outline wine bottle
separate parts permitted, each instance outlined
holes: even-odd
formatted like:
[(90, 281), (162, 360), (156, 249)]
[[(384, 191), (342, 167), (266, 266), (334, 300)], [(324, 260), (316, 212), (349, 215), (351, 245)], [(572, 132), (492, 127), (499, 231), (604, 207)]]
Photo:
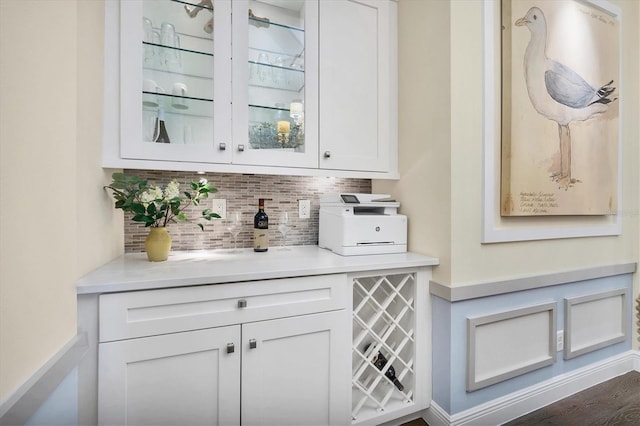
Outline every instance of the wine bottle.
[(164, 112), (163, 108), (159, 108), (158, 112), (159, 128), (158, 136), (156, 140), (157, 143), (170, 143), (170, 139), (166, 129), (165, 122)]
[(264, 210), (264, 203), (265, 199), (261, 198), (259, 200), (259, 209), (257, 213), (254, 218), (254, 240), (253, 244), (255, 252), (266, 252), (268, 249), (268, 216)]
[[(394, 367), (391, 364), (385, 373), (386, 377), (393, 382), (394, 385), (401, 391), (405, 388), (401, 383), (396, 376)], [(376, 367), (377, 368), (382, 371), (388, 361), (384, 355), (379, 351), (373, 358), (373, 362)], [(366, 346), (365, 353), (369, 346), (369, 345)]]

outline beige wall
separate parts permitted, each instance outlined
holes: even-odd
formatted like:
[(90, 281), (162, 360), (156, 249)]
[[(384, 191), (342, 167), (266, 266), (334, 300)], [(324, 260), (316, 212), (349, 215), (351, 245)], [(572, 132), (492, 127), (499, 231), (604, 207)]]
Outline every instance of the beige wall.
[[(638, 180), (637, 167), (639, 130), (637, 113), (639, 98), (635, 96), (640, 75), (637, 54), (622, 54), (622, 80), (619, 85), (627, 95), (623, 100), (624, 104), (621, 116), (623, 153), (623, 205), (622, 220), (623, 232), (621, 236), (551, 240), (483, 245), (479, 243), (481, 237), (482, 181), (482, 147), (483, 143), (482, 108), (482, 3), (470, 0), (451, 2), (452, 42), (452, 83), (451, 87), (452, 109), (452, 166), (454, 187), (452, 191), (452, 234), (453, 248), (452, 285), (524, 274), (535, 274), (605, 264), (637, 260), (638, 194)], [(637, 51), (637, 10), (639, 3), (635, 1), (618, 1), (623, 18), (622, 52)], [(550, 226), (559, 224), (559, 220), (548, 218)]]
[[(401, 201), (403, 211), (410, 216), (410, 250), (439, 257), (442, 263), (434, 271), (434, 280), (451, 286), (620, 262), (637, 261), (639, 180), (637, 171), (639, 130), (638, 105), (639, 64), (638, 59), (638, 2), (634, 0), (620, 0), (612, 2), (621, 7), (623, 17), (622, 58), (622, 80), (620, 84), (626, 94), (621, 118), (624, 156), (622, 236), (565, 239), (507, 243), (481, 244), (482, 217), (483, 144), (483, 2), (475, 0), (438, 1), (399, 0), (399, 113), (400, 170), (402, 177), (399, 182), (374, 181), (373, 192), (390, 192)], [(416, 25), (420, 19), (434, 21), (435, 28), (428, 25)], [(549, 223), (556, 224), (555, 219), (549, 217)]]
[(0, 400), (7, 397), (76, 334), (76, 308), (75, 281), (83, 274), (117, 255), (122, 247), (122, 225), (102, 187), (106, 174), (100, 167), (102, 119), (102, 49), (103, 5), (101, 1), (53, 0), (0, 0), (0, 230)]
[(449, 282), (451, 270), (451, 165), (450, 40), (450, 6), (448, 1), (400, 0), (398, 7), (398, 115), (399, 169), (402, 177), (401, 181), (373, 181), (373, 191), (377, 193), (390, 193), (401, 202), (400, 212), (409, 216), (409, 230), (408, 241), (410, 250), (440, 258), (440, 264), (435, 272), (435, 277), (442, 282)]
[[(563, 239), (508, 243), (481, 244), (482, 219), (483, 143), (483, 14), (483, 2), (475, 0), (438, 1), (434, 0), (399, 0), (399, 118), (400, 170), (402, 178), (398, 182), (374, 181), (373, 192), (392, 194), (401, 201), (401, 211), (409, 216), (409, 250), (438, 257), (442, 263), (434, 271), (434, 281), (453, 286), (622, 262), (638, 261), (640, 180), (638, 172), (640, 129), (640, 63), (640, 3), (636, 0), (611, 0), (622, 9), (622, 80), (620, 84), (625, 94), (621, 117), (623, 152), (622, 236)], [(558, 224), (556, 220), (548, 218), (550, 225)], [(636, 276), (635, 297), (639, 293)], [(638, 349), (638, 340), (634, 338), (634, 348)]]

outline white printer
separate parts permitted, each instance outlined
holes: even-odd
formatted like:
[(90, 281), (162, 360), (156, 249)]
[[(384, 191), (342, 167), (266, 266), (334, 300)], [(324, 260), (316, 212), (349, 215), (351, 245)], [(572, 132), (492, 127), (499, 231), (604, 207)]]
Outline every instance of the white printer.
[(319, 247), (328, 249), (340, 255), (358, 255), (399, 253), (406, 252), (407, 246), (407, 216), (396, 213), (400, 204), (393, 200), (389, 200), (389, 195), (381, 194), (332, 194), (320, 197), (319, 224)]

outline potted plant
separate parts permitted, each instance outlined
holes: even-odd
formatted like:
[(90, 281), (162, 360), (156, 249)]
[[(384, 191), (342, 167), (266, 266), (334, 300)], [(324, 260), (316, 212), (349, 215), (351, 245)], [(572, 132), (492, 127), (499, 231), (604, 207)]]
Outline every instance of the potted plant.
[[(205, 179), (190, 183), (190, 190), (180, 192), (180, 184), (175, 179), (168, 183), (164, 189), (146, 180), (134, 175), (126, 175), (122, 173), (112, 173), (113, 183), (104, 187), (112, 190), (115, 201), (115, 207), (133, 214), (132, 220), (141, 223), (150, 228), (150, 232), (145, 241), (145, 247), (149, 261), (163, 261), (167, 259), (171, 244), (171, 238), (166, 228), (169, 223), (180, 221), (190, 221), (183, 210), (192, 205), (198, 206), (201, 200), (218, 191)], [(203, 209), (199, 219), (210, 220), (221, 217), (209, 209)], [(197, 225), (204, 231), (204, 225), (200, 221)]]

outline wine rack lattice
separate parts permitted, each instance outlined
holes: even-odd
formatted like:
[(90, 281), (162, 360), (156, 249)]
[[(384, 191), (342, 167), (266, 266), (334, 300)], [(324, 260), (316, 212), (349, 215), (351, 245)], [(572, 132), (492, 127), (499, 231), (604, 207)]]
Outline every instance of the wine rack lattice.
[[(415, 295), (416, 277), (414, 273), (398, 274), (356, 278), (353, 282), (353, 331), (352, 354), (352, 420), (356, 422), (413, 402), (415, 382), (414, 375), (414, 365)], [(394, 372), (401, 385), (402, 389), (394, 384), (386, 375), (389, 371)], [(380, 362), (379, 354), (386, 358), (386, 362)]]

